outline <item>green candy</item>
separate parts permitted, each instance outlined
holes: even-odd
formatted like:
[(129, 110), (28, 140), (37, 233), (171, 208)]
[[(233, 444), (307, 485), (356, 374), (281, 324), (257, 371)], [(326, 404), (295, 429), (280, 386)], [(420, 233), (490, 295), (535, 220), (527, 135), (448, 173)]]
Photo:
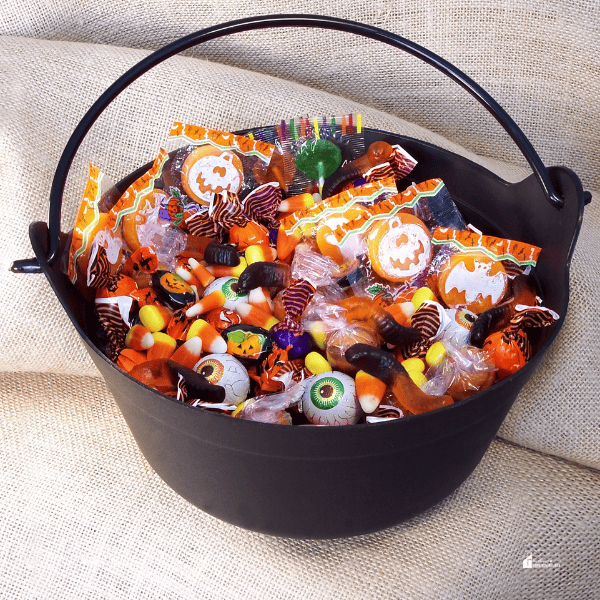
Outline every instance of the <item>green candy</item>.
[(297, 169), (305, 173), (307, 176), (316, 181), (322, 180), (333, 174), (340, 167), (342, 160), (341, 150), (333, 143), (323, 139), (319, 138), (317, 139), (309, 139), (303, 144), (295, 159)]

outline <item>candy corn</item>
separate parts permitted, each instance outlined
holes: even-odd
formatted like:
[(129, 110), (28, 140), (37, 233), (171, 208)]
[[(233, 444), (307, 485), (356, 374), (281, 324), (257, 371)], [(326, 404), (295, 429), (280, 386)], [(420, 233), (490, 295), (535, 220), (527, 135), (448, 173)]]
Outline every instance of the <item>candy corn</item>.
[(411, 301), (416, 311), (419, 307), (426, 301), (436, 301), (435, 295), (432, 290), (427, 287), (421, 287), (416, 291), (411, 299)]
[(159, 304), (149, 304), (140, 308), (139, 313), (139, 317), (143, 325), (151, 332), (155, 332), (160, 331), (166, 328), (172, 316), (172, 311), (166, 307)]
[(288, 213), (297, 211), (305, 208), (309, 208), (315, 205), (315, 203), (321, 200), (321, 196), (317, 194), (304, 193), (299, 195), (293, 196), (286, 199), (281, 202), (278, 208), (279, 212)]
[(203, 319), (198, 319), (193, 323), (188, 331), (187, 336), (188, 341), (197, 336), (201, 341), (203, 352), (212, 353), (226, 353), (227, 349), (227, 345), (225, 341), (213, 326)]
[(152, 334), (154, 343), (147, 353), (148, 360), (153, 360), (163, 358), (170, 358), (175, 351), (177, 346), (177, 341), (171, 336), (161, 332), (156, 332)]
[(181, 346), (177, 349), (171, 357), (171, 360), (191, 369), (192, 369), (199, 359), (202, 354), (202, 341), (200, 337), (194, 336), (188, 340)]
[(280, 321), (270, 313), (262, 310), (248, 303), (240, 302), (235, 306), (235, 310), (241, 317), (243, 322), (247, 324), (257, 326), (267, 330), (271, 329), (275, 325)]
[(326, 345), (327, 329), (325, 323), (321, 321), (310, 322), (307, 326), (307, 330), (315, 343), (321, 350), (324, 350)]
[(412, 370), (424, 373), (425, 369), (425, 364), (423, 360), (417, 357), (413, 357), (405, 360), (401, 363), (405, 370), (410, 371)]
[(206, 267), (193, 258), (188, 258), (188, 264), (192, 273), (197, 279), (203, 287), (206, 287), (216, 279), (216, 276), (212, 273), (208, 271)]
[(216, 278), (225, 277), (239, 277), (244, 270), (247, 266), (246, 258), (240, 256), (240, 265), (233, 267), (234, 266), (216, 265), (206, 265), (206, 270), (210, 273)]
[(436, 342), (431, 345), (426, 354), (425, 361), (430, 366), (436, 366), (440, 365), (442, 361), (446, 356), (447, 352), (442, 342)]
[(201, 284), (197, 277), (191, 272), (191, 267), (187, 266), (187, 262), (183, 264), (179, 264), (174, 270), (174, 272), (192, 287), (193, 287), (197, 290), (202, 288)]
[(204, 314), (215, 308), (223, 307), (226, 299), (222, 290), (215, 290), (202, 298), (188, 309), (186, 310), (185, 315), (188, 317), (192, 317)]
[(385, 307), (385, 310), (392, 315), (397, 322), (404, 326), (408, 326), (410, 319), (415, 311), (414, 305), (410, 302), (402, 302), (400, 303), (396, 303), (389, 306)]
[(259, 287), (249, 291), (248, 296), (248, 303), (266, 312), (273, 313), (273, 303), (271, 299), (270, 294), (268, 289), (263, 287)]
[(277, 255), (282, 261), (289, 257), (301, 240), (302, 234), (299, 228), (289, 235), (284, 230), (283, 226), (280, 226), (278, 233), (276, 246), (277, 248)]
[(266, 245), (258, 244), (256, 245), (248, 246), (245, 252), (245, 258), (248, 265), (258, 262), (273, 262), (277, 257), (277, 253), (275, 249)]
[(152, 347), (154, 343), (154, 339), (149, 329), (143, 325), (137, 324), (131, 327), (125, 337), (125, 346), (127, 348), (139, 351), (143, 351)]
[(377, 378), (370, 375), (364, 371), (360, 370), (355, 377), (356, 391), (359, 402), (364, 412), (368, 414), (373, 413), (382, 401), (386, 388), (386, 384)]

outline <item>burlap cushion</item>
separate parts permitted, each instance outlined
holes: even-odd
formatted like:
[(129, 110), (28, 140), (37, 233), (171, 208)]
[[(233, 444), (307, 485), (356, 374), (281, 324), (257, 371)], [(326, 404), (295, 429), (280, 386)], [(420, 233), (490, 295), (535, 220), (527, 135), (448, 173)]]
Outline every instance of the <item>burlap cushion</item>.
[[(4, 295), (1, 307), (2, 369), (6, 371), (41, 371), (96, 375), (96, 371), (42, 275), (26, 276), (9, 273), (10, 261), (31, 255), (26, 226), (32, 221), (47, 218), (48, 191), (58, 158), (69, 136), (86, 109), (117, 76), (147, 54), (143, 51), (102, 46), (4, 38), (0, 58), (2, 82), (2, 142), (5, 156), (1, 164), (0, 191), (5, 203), (5, 216), (0, 225), (2, 248), (1, 283)], [(144, 76), (109, 108), (87, 138), (72, 169), (64, 206), (63, 230), (72, 226), (88, 159), (100, 166), (115, 181), (154, 156), (174, 118), (221, 128), (238, 128), (277, 121), (282, 115), (361, 111), (366, 124), (430, 141), (475, 159), (511, 180), (526, 176), (527, 171), (478, 157), (429, 131), (379, 111), (298, 84), (189, 58), (176, 57)], [(531, 383), (523, 391), (501, 432), (507, 439), (588, 465), (600, 465), (600, 446), (597, 440), (600, 408), (596, 400), (599, 372), (592, 367), (596, 356), (598, 324), (599, 244), (596, 234), (599, 223), (597, 202), (588, 206), (572, 267), (573, 280), (570, 313), (561, 335)]]
[[(502, 442), (494, 442), (470, 478), (444, 502), (408, 522), (376, 534), (329, 541), (304, 541), (270, 537), (242, 530), (212, 518), (180, 498), (158, 478), (142, 457), (102, 380), (92, 378), (46, 374), (0, 374), (0, 444), (0, 597), (8, 599), (221, 599), (422, 600), (445, 598), (456, 600), (566, 600), (596, 598), (600, 576), (600, 474)], [(372, 510), (389, 510), (384, 500)], [(529, 556), (534, 568), (522, 568)]]
[[(505, 3), (446, 0), (417, 1), (357, 0), (319, 2), (315, 0), (257, 2), (253, 0), (198, 2), (191, 0), (128, 2), (121, 0), (87, 0), (84, 5), (67, 1), (31, 0), (25, 9), (18, 0), (6, 0), (0, 4), (0, 34), (106, 44), (139, 48), (158, 48), (190, 32), (235, 19), (262, 14), (293, 13), (324, 14), (371, 24), (409, 38), (442, 56), (482, 84), (509, 113), (523, 129), (548, 164), (563, 164), (579, 172), (588, 187), (599, 189), (600, 177), (597, 167), (600, 157), (597, 134), (600, 50), (598, 27), (600, 3), (587, 0), (516, 1)], [(384, 45), (347, 34), (293, 29), (244, 34), (222, 39), (198, 48), (194, 55), (303, 83), (379, 109), (437, 132), (478, 153), (518, 165), (525, 162), (490, 116), (452, 82), (419, 61)]]

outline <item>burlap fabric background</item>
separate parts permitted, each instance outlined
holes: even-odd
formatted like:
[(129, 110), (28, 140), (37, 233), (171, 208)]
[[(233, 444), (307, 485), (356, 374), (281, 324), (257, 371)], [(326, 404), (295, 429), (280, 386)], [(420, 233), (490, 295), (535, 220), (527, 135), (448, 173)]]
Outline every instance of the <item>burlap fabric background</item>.
[[(2, 392), (0, 480), (3, 542), (0, 548), (0, 596), (10, 598), (152, 598), (307, 597), (322, 598), (595, 598), (598, 578), (599, 473), (497, 441), (473, 475), (450, 499), (410, 523), (376, 535), (336, 542), (293, 542), (247, 533), (212, 519), (181, 500), (158, 479), (140, 455), (115, 405), (42, 276), (18, 276), (7, 272), (13, 259), (32, 255), (25, 230), (32, 220), (46, 220), (48, 189), (63, 146), (82, 115), (103, 90), (148, 51), (110, 46), (156, 47), (196, 28), (250, 14), (284, 12), (279, 3), (211, 7), (176, 1), (169, 5), (104, 3), (29, 3), (27, 9), (7, 1), (0, 8), (0, 33), (25, 37), (3, 37), (0, 42), (0, 191), (5, 217), (0, 224), (2, 301), (0, 305)], [(420, 138), (468, 156), (511, 181), (530, 174), (502, 131), (463, 91), (408, 57), (390, 60), (391, 49), (366, 42), (348, 43), (341, 34), (288, 31), (234, 38), (198, 51), (194, 55), (243, 66), (244, 70), (187, 57), (177, 57), (144, 77), (112, 106), (92, 130), (74, 166), (65, 201), (63, 229), (71, 227), (87, 160), (93, 160), (115, 181), (155, 155), (173, 118), (231, 129), (268, 123), (300, 113), (362, 111), (366, 124)], [(392, 4), (328, 3), (317, 12), (362, 19), (400, 33), (445, 56), (485, 86), (525, 130), (547, 164), (563, 164), (574, 169), (587, 189), (597, 187), (599, 94), (598, 6), (587, 3), (547, 3), (537, 8), (515, 2), (489, 8), (458, 2)], [(597, 354), (600, 214), (595, 201), (587, 209), (572, 266), (572, 298), (566, 324), (539, 371), (521, 394), (499, 433), (507, 440), (584, 465), (600, 467)], [(532, 552), (534, 560), (561, 565), (523, 571), (521, 561)], [(316, 12), (311, 2), (294, 6), (298, 12)], [(101, 42), (104, 46), (26, 38)]]

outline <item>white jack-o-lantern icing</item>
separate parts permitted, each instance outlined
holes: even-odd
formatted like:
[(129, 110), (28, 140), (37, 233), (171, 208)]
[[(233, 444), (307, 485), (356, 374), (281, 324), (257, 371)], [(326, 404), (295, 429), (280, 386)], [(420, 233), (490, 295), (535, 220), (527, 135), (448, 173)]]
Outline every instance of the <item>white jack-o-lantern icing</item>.
[(389, 281), (400, 282), (413, 278), (424, 270), (430, 264), (432, 253), (430, 235), (424, 224), (416, 217), (412, 215), (401, 213), (388, 220), (378, 222), (371, 228), (367, 237), (367, 245), (369, 257), (372, 265), (377, 274)]
[(243, 171), (241, 160), (234, 153), (226, 151), (222, 152), (209, 146), (201, 146), (188, 155), (182, 168), (182, 184), (187, 194), (196, 201), (202, 203), (209, 203), (215, 193), (227, 192), (236, 193), (240, 190), (243, 180)]

